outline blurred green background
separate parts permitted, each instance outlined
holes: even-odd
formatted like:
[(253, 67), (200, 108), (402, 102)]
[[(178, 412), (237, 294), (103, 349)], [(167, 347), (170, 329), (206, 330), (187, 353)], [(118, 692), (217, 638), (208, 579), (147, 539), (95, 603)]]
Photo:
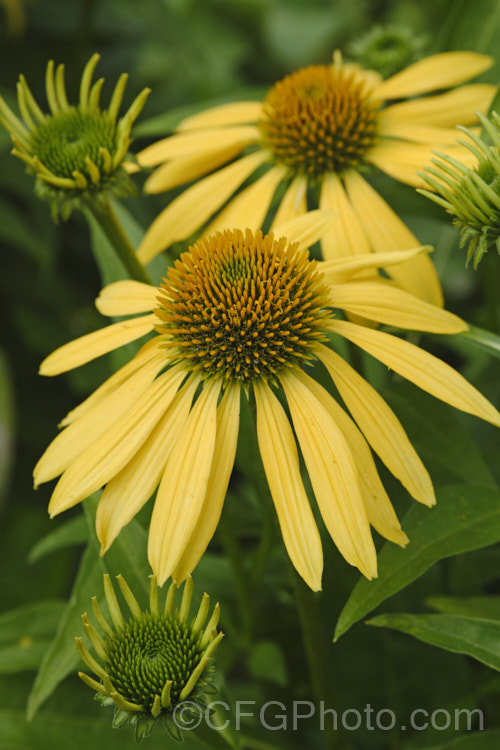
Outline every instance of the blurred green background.
[[(353, 42), (378, 24), (406, 25), (421, 42), (422, 54), (454, 49), (469, 49), (494, 54), (500, 47), (500, 4), (495, 0), (129, 0), (4, 0), (0, 5), (0, 94), (13, 106), (17, 75), (24, 73), (39, 103), (45, 106), (44, 81), (46, 61), (65, 62), (68, 94), (75, 97), (82, 69), (93, 51), (101, 54), (97, 75), (105, 77), (104, 102), (122, 71), (130, 73), (125, 105), (146, 85), (153, 91), (136, 128), (136, 150), (167, 132), (182, 114), (221, 101), (260, 97), (270, 83), (297, 67), (327, 61), (338, 46), (348, 58)], [(24, 722), (23, 711), (36, 667), (51, 638), (78, 569), (82, 545), (67, 546), (30, 562), (30, 551), (39, 539), (81, 511), (77, 509), (51, 522), (46, 511), (51, 487), (32, 491), (32, 467), (56, 432), (57, 421), (111, 372), (112, 362), (98, 362), (53, 380), (37, 376), (38, 363), (56, 347), (103, 324), (92, 303), (101, 286), (84, 218), (76, 213), (65, 224), (53, 225), (47, 205), (35, 199), (32, 180), (10, 153), (9, 137), (0, 129), (0, 267), (1, 309), (0, 389), (0, 612), (50, 599), (54, 607), (33, 637), (38, 647), (29, 656), (26, 670), (9, 664), (8, 652), (20, 632), (0, 644), (0, 748), (66, 748), (70, 731), (73, 747), (127, 747), (133, 743), (126, 731), (108, 731), (109, 715), (92, 701), (90, 692), (73, 676), (56, 690), (32, 724)], [(313, 601), (323, 622), (326, 669), (331, 673), (336, 707), (389, 707), (403, 714), (416, 707), (482, 707), (490, 730), (500, 726), (500, 679), (496, 673), (466, 657), (443, 652), (394, 632), (358, 626), (333, 648), (331, 638), (339, 611), (358, 577), (326, 543), (325, 595)], [(217, 537), (200, 571), (198, 584), (223, 603), (223, 627), (229, 635), (219, 657), (232, 699), (310, 700), (311, 690), (296, 612), (291, 601), (289, 573), (279, 543), (268, 557), (258, 598), (259, 612), (250, 635), (242, 637), (233, 579)], [(422, 240), (436, 246), (434, 258), (444, 283), (448, 307), (475, 324), (499, 333), (498, 258), (486, 257), (476, 274), (464, 267), (464, 253), (442, 211), (412, 190), (378, 176), (376, 185)], [(430, 595), (500, 594), (500, 552), (494, 547), (443, 561), (387, 604), (389, 611), (420, 610)], [(408, 395), (422, 415), (433, 412), (426, 399), (400, 383), (392, 391), (394, 404), (438, 486), (464, 480), (459, 467), (451, 465), (425, 445), (427, 427), (403, 404)], [(467, 347), (451, 349), (444, 340), (425, 340), (426, 347), (452, 361), (494, 402), (499, 402), (498, 361)], [(227, 511), (242, 549), (252, 549), (259, 537), (260, 521), (253, 488), (237, 475)], [(453, 739), (453, 732), (426, 731), (409, 736), (395, 730), (387, 733), (360, 731), (352, 742), (360, 748), (434, 747)], [(482, 455), (500, 480), (497, 443), (491, 441), (492, 429), (442, 407), (430, 432), (450, 418), (454, 436), (472, 433)], [(145, 227), (164, 205), (166, 196), (139, 197), (125, 201), (129, 211)], [(328, 746), (326, 737), (311, 739), (307, 730), (287, 734), (286, 746)], [(258, 728), (248, 747), (280, 747), (279, 735), (259, 739)], [(410, 503), (386, 476), (402, 515)], [(151, 747), (167, 747), (168, 737), (159, 734), (150, 740)], [(500, 70), (498, 63), (483, 79), (497, 83)], [(84, 537), (77, 524), (74, 539)]]

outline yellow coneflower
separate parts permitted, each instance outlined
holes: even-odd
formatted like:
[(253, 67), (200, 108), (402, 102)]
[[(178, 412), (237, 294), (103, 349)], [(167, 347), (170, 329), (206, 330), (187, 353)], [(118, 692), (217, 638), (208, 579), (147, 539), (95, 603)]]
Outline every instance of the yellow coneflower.
[[(423, 59), (384, 81), (379, 74), (352, 64), (343, 64), (339, 53), (334, 56), (334, 65), (315, 65), (292, 73), (274, 85), (263, 102), (244, 102), (222, 105), (183, 120), (175, 134), (152, 145), (137, 156), (141, 165), (147, 167), (160, 165), (148, 179), (144, 189), (153, 194), (195, 181), (160, 213), (147, 232), (137, 254), (144, 264), (172, 243), (186, 239), (210, 221), (206, 234), (228, 227), (247, 226), (254, 231), (262, 227), (275, 196), (281, 196), (271, 228), (314, 207), (336, 211), (339, 220), (321, 241), (324, 260), (344, 256), (413, 248), (420, 243), (363, 176), (373, 167), (408, 185), (425, 186), (416, 173), (431, 161), (433, 148), (472, 161), (474, 156), (456, 144), (456, 124), (471, 125), (477, 121), (477, 110), (486, 111), (494, 95), (496, 87), (486, 84), (467, 85), (431, 96), (420, 95), (457, 86), (491, 67), (492, 58), (469, 52), (447, 52)], [(386, 270), (404, 289), (434, 304), (442, 304), (440, 284), (430, 258), (422, 255)], [(248, 178), (252, 182), (233, 199), (233, 195)]]
[[(198, 240), (169, 270), (160, 287), (123, 280), (104, 288), (97, 301), (98, 310), (107, 316), (134, 315), (56, 349), (41, 365), (41, 374), (55, 376), (147, 334), (157, 332), (133, 358), (63, 420), (64, 430), (47, 449), (35, 469), (36, 485), (61, 475), (48, 507), (52, 516), (68, 509), (105, 485), (98, 507), (96, 525), (103, 552), (158, 488), (150, 525), (148, 556), (161, 584), (171, 575), (180, 583), (197, 564), (217, 526), (235, 457), (241, 395), (255, 400), (258, 443), (285, 544), (293, 565), (313, 590), (321, 588), (322, 550), (319, 533), (301, 476), (297, 440), (325, 526), (344, 558), (370, 579), (378, 573), (370, 525), (386, 538), (404, 546), (407, 541), (378, 475), (369, 445), (416, 500), (431, 506), (435, 501), (431, 480), (394, 413), (375, 390), (331, 347), (331, 339), (346, 338), (425, 390), (453, 406), (499, 425), (500, 413), (452, 368), (414, 345), (391, 334), (339, 318), (338, 311), (399, 328), (450, 334), (465, 330), (467, 325), (454, 315), (417, 298), (367, 270), (408, 260), (422, 249), (363, 255), (324, 262), (310, 260), (307, 248), (319, 239), (332, 221), (327, 212), (312, 211), (265, 236), (259, 231), (226, 230)], [(305, 370), (313, 360), (325, 366), (352, 416)], [(287, 401), (289, 416), (279, 397)]]

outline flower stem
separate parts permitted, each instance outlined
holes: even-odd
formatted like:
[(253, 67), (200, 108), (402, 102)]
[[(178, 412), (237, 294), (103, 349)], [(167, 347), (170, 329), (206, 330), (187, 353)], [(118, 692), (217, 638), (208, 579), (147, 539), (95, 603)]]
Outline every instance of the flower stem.
[(86, 205), (104, 233), (119, 258), (125, 267), (131, 279), (145, 283), (151, 284), (152, 282), (146, 270), (137, 258), (134, 248), (125, 233), (116, 215), (107, 195), (101, 195), (99, 200), (88, 200)]
[[(325, 657), (325, 650), (326, 642), (324, 630), (316, 596), (293, 568), (292, 570), (295, 601), (300, 621), (305, 649), (308, 661), (311, 680), (313, 688), (318, 705), (322, 704), (326, 709), (333, 708), (333, 698), (329, 673), (328, 661)], [(344, 750), (345, 746), (338, 732), (333, 731), (327, 733), (328, 747), (332, 750)]]

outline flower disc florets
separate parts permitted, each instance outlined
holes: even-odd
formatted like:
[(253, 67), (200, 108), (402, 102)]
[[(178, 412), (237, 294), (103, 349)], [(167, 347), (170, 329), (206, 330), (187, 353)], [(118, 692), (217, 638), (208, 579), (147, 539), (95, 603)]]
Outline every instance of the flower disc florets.
[(133, 123), (140, 112), (149, 93), (149, 88), (142, 91), (122, 119), (117, 118), (128, 76), (124, 73), (118, 81), (107, 109), (101, 109), (99, 99), (104, 80), (100, 79), (91, 86), (91, 79), (100, 55), (94, 54), (86, 65), (81, 79), (79, 102), (74, 106), (68, 103), (64, 80), (64, 66), (60, 64), (55, 72), (52, 60), (47, 66), (46, 79), (46, 92), (51, 114), (45, 114), (37, 104), (23, 75), (18, 82), (18, 102), (22, 120), (17, 117), (0, 97), (0, 120), (10, 133), (14, 144), (13, 154), (25, 162), (30, 172), (37, 176), (36, 190), (40, 196), (51, 200), (55, 215), (62, 209), (63, 216), (68, 214), (74, 202), (87, 194), (93, 195), (109, 190), (120, 196), (132, 191), (134, 186), (122, 165), (131, 142), (130, 131)]
[(271, 88), (264, 102), (264, 115), (259, 124), (265, 143), (273, 153), (276, 161), (292, 168), (294, 172), (318, 177), (326, 172), (340, 173), (350, 168), (359, 168), (364, 162), (365, 154), (374, 142), (377, 132), (378, 105), (370, 101), (365, 80), (353, 69), (336, 64), (311, 66), (290, 74)]
[(100, 664), (91, 656), (81, 639), (77, 638), (77, 647), (83, 659), (102, 681), (98, 682), (84, 673), (78, 673), (82, 680), (97, 692), (96, 698), (104, 705), (115, 705), (113, 725), (118, 726), (127, 723), (135, 726), (137, 740), (149, 735), (157, 721), (161, 722), (176, 739), (180, 738), (179, 732), (185, 710), (174, 715), (175, 709), (189, 696), (188, 706), (202, 712), (207, 708), (207, 695), (216, 691), (213, 681), (213, 669), (211, 658), (223, 635), (216, 630), (220, 611), (217, 604), (207, 625), (203, 626), (209, 611), (209, 598), (205, 593), (197, 614), (192, 621), (188, 621), (193, 585), (190, 576), (186, 582), (180, 607), (174, 609), (175, 583), (170, 586), (164, 607), (160, 609), (156, 579), (152, 578), (149, 611), (143, 611), (123, 578), (118, 575), (117, 580), (132, 615), (127, 621), (123, 616), (109, 577), (104, 576), (104, 585), (107, 603), (114, 626), (114, 630), (105, 619), (95, 597), (93, 601), (94, 614), (104, 636), (93, 626), (85, 613), (82, 618), (85, 631), (99, 658)]
[(199, 240), (170, 269), (161, 287), (157, 315), (164, 323), (157, 330), (168, 334), (168, 342), (181, 351), (183, 360), (189, 362), (189, 369), (201, 370), (207, 376), (250, 382), (256, 378), (273, 379), (278, 371), (310, 358), (318, 341), (324, 338), (324, 319), (329, 315), (322, 278), (315, 261), (309, 260), (308, 252), (288, 243), (285, 238), (275, 239), (273, 235), (236, 230), (216, 234)]

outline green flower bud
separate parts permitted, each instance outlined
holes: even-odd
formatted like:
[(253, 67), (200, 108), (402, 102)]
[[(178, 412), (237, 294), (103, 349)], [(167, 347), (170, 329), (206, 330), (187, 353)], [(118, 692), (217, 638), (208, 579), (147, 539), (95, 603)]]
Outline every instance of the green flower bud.
[(92, 77), (99, 58), (95, 53), (85, 67), (81, 79), (78, 105), (69, 105), (64, 80), (64, 65), (59, 65), (55, 71), (53, 61), (49, 61), (46, 72), (46, 91), (50, 114), (44, 113), (35, 100), (24, 77), (20, 76), (17, 86), (18, 102), (22, 120), (16, 116), (0, 96), (0, 121), (9, 132), (14, 145), (13, 154), (27, 164), (29, 172), (36, 176), (35, 190), (39, 196), (50, 200), (55, 219), (60, 213), (65, 219), (75, 204), (79, 206), (82, 199), (93, 199), (107, 190), (120, 197), (133, 191), (134, 187), (122, 163), (129, 157), (128, 151), (131, 141), (131, 127), (144, 105), (151, 90), (145, 88), (136, 98), (124, 116), (117, 119), (128, 76), (124, 73), (119, 78), (107, 109), (101, 109), (99, 101), (104, 79), (99, 79), (92, 86)]
[(156, 723), (161, 723), (175, 739), (182, 739), (180, 721), (174, 714), (175, 708), (189, 697), (189, 705), (202, 711), (206, 709), (209, 695), (216, 692), (212, 657), (224, 633), (217, 631), (219, 608), (217, 603), (207, 624), (205, 624), (209, 611), (209, 596), (204, 594), (197, 614), (190, 621), (189, 616), (193, 585), (190, 575), (186, 580), (180, 605), (175, 607), (176, 583), (171, 583), (164, 604), (161, 608), (156, 577), (151, 578), (149, 609), (143, 612), (123, 576), (117, 576), (117, 583), (132, 615), (127, 619), (123, 614), (109, 576), (104, 574), (104, 592), (113, 626), (105, 619), (95, 596), (92, 601), (94, 616), (99, 628), (95, 628), (85, 612), (82, 616), (84, 630), (94, 649), (97, 659), (91, 655), (81, 638), (76, 638), (77, 648), (83, 660), (101, 681), (79, 671), (80, 678), (97, 693), (95, 697), (103, 706), (114, 705), (113, 727), (117, 727), (127, 724), (134, 726), (136, 739), (142, 739), (150, 734)]
[(435, 192), (423, 190), (418, 191), (443, 207), (453, 216), (453, 223), (461, 232), (461, 246), (468, 246), (467, 263), (473, 258), (473, 265), (475, 270), (483, 256), (492, 246), (500, 253), (500, 117), (494, 111), (489, 118), (478, 113), (485, 132), (491, 138), (491, 144), (487, 143), (485, 138), (464, 127), (458, 127), (470, 140), (458, 140), (477, 158), (477, 165), (472, 169), (451, 157), (435, 151), (438, 158), (432, 160), (434, 167), (425, 167), (425, 172), (419, 174)]
[(402, 26), (379, 26), (374, 27), (349, 45), (349, 53), (364, 67), (379, 72), (384, 78), (388, 78), (419, 59), (423, 53), (426, 42), (425, 37), (416, 35), (413, 29)]

